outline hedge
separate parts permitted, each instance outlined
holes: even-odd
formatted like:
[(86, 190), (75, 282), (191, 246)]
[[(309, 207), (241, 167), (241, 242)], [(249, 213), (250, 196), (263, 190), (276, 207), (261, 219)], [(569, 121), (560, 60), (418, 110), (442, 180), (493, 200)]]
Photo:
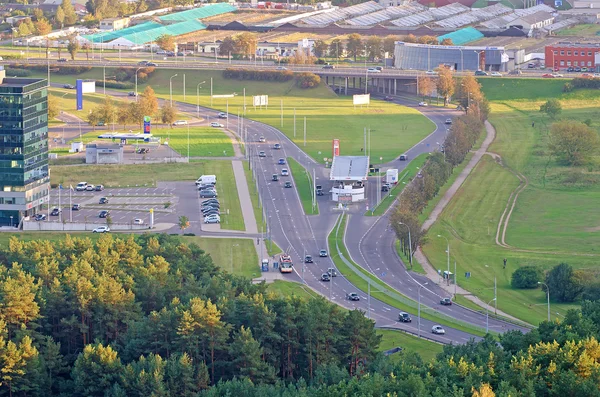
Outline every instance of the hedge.
[(31, 76), (32, 72), (30, 70), (17, 68), (6, 68), (5, 71), (6, 71), (6, 75), (12, 77), (27, 77)]
[(102, 87), (104, 86), (108, 88), (123, 89), (129, 89), (134, 88), (134, 83), (128, 82), (120, 82), (112, 80), (107, 80), (104, 85), (104, 82), (100, 80), (96, 80), (95, 84), (96, 84), (97, 87)]
[(293, 72), (289, 71), (274, 71), (239, 69), (226, 69), (223, 73), (223, 77), (227, 79), (249, 80), (258, 81), (267, 81), (284, 82), (291, 81), (294, 77)]

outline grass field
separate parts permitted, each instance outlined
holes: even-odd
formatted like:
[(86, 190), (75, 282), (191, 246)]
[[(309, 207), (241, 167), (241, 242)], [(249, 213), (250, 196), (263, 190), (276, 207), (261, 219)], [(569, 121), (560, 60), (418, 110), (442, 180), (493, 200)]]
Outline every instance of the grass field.
[[(202, 174), (215, 175), (219, 181), (234, 181), (233, 169), (230, 161), (218, 160), (190, 163), (163, 164), (110, 165), (52, 166), (51, 184), (75, 185), (83, 179), (95, 184), (102, 184), (106, 187), (156, 186), (157, 181), (194, 181)], [(245, 230), (237, 188), (235, 183), (220, 183), (218, 187), (219, 198), (222, 210), (229, 209), (229, 215), (221, 215), (224, 219), (220, 226), (224, 229)]]
[(319, 295), (313, 291), (309, 288), (299, 283), (292, 282), (288, 281), (279, 280), (275, 280), (274, 282), (268, 285), (267, 291), (275, 294), (281, 296), (285, 297), (293, 295), (308, 299)]
[(580, 24), (568, 28), (559, 30), (556, 34), (558, 36), (575, 36), (580, 37), (585, 36), (589, 36), (596, 37), (600, 31), (600, 27), (596, 24)]
[(395, 245), (396, 251), (398, 255), (402, 260), (406, 266), (410, 270), (414, 271), (414, 272), (422, 274), (426, 274), (426, 273), (422, 266), (413, 255), (412, 262), (412, 270), (410, 267), (410, 259), (408, 253), (405, 255), (400, 248), (400, 240), (396, 240)]
[(262, 210), (259, 206), (259, 198), (257, 189), (256, 185), (253, 180), (252, 175), (252, 171), (248, 167), (248, 162), (244, 160), (244, 171), (247, 182), (251, 200), (253, 206), (253, 210), (257, 226), (260, 233), (266, 231), (266, 223), (264, 222)]
[[(378, 329), (377, 334), (383, 336), (379, 348), (380, 352), (391, 349), (395, 347), (401, 347), (404, 352), (415, 352), (419, 354), (425, 362), (428, 362), (434, 358), (439, 353), (443, 350), (443, 345), (420, 338), (411, 335), (400, 331)], [(399, 357), (402, 353), (401, 352), (390, 356), (393, 362), (395, 357)]]
[(192, 241), (198, 245), (204, 250), (210, 254), (215, 264), (222, 268), (224, 271), (250, 278), (256, 278), (261, 272), (258, 263), (258, 259), (253, 239), (217, 238), (187, 237), (183, 237), (184, 241), (188, 242)]
[[(361, 155), (363, 144), (363, 129), (371, 127), (371, 156), (382, 157), (384, 162), (390, 161), (414, 145), (435, 129), (434, 124), (415, 110), (382, 101), (372, 101), (369, 107), (354, 109), (351, 97), (338, 97), (322, 84), (317, 88), (306, 90), (297, 88), (293, 82), (279, 83), (230, 80), (223, 79), (221, 71), (186, 70), (186, 102), (196, 105), (197, 98), (195, 94), (199, 82), (206, 81), (201, 86), (199, 99), (200, 105), (225, 110), (227, 102), (231, 115), (243, 111), (244, 100), (243, 89), (245, 87), (246, 117), (269, 124), (281, 130), (298, 144), (303, 146), (304, 134), (304, 116), (307, 121), (306, 152), (317, 161), (323, 162), (323, 153), (329, 153), (332, 139), (336, 138), (341, 140), (341, 150), (344, 155)], [(146, 85), (151, 85), (158, 95), (164, 98), (169, 97), (169, 78), (178, 71), (160, 68), (152, 75), (147, 84), (138, 85), (138, 91), (142, 91)], [(173, 99), (183, 102), (182, 74), (179, 70), (179, 77), (173, 78)], [(269, 95), (269, 109), (254, 109), (251, 105), (253, 95)], [(234, 99), (214, 98), (211, 106), (210, 95), (210, 78), (213, 78), (213, 94), (218, 95), (236, 93)], [(102, 79), (102, 69), (93, 69), (92, 71), (81, 74), (76, 77)], [(53, 82), (73, 83), (74, 77), (56, 75), (51, 77)], [(284, 123), (280, 124), (281, 101), (283, 101)], [(296, 133), (294, 133), (294, 108), (296, 115)], [(113, 74), (113, 69), (107, 68), (107, 75)]]
[(63, 112), (71, 114), (85, 120), (88, 113), (100, 104), (104, 99), (104, 95), (98, 93), (92, 94), (85, 94), (83, 103), (84, 109), (80, 110), (76, 110), (76, 91), (72, 89), (52, 88), (49, 91), (50, 94), (56, 97), (59, 110)]
[(303, 166), (291, 157), (288, 157), (287, 160), (295, 186), (298, 192), (305, 214), (310, 215), (318, 215), (319, 211), (318, 204), (316, 204), (313, 211), (312, 200), (313, 191), (312, 184), (312, 177)]
[(267, 250), (268, 255), (271, 257), (278, 254), (282, 253), (283, 251), (275, 242), (271, 240), (265, 239), (265, 243)]

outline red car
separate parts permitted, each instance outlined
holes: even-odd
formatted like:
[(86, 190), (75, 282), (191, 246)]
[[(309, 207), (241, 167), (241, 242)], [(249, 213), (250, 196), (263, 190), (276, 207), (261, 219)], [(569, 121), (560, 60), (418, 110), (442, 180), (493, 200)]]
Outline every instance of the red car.
[(548, 73), (544, 74), (540, 77), (545, 78), (552, 78), (556, 77), (552, 74)]

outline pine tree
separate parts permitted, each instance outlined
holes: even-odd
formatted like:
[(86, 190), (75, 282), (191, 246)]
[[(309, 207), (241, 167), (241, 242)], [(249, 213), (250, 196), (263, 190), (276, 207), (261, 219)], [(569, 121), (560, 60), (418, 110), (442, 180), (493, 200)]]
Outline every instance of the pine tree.
[(101, 344), (91, 344), (86, 346), (75, 362), (71, 372), (71, 376), (74, 382), (74, 391), (76, 395), (94, 397), (92, 396), (103, 397), (105, 390), (111, 389), (115, 383), (118, 383), (123, 372), (123, 368), (117, 352), (109, 346), (104, 346)]
[(234, 374), (242, 377), (246, 377), (256, 383), (260, 383), (266, 381), (272, 381), (274, 377), (274, 369), (261, 360), (263, 352), (258, 342), (253, 338), (251, 330), (242, 326), (239, 331), (234, 335), (233, 340), (229, 347), (229, 353)]

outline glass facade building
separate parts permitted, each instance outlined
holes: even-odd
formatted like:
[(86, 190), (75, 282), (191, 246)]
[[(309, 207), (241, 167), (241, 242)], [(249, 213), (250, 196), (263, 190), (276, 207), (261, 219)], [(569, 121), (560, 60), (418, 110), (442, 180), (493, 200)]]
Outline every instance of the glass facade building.
[(30, 216), (40, 212), (42, 204), (48, 203), (49, 193), (48, 140), (48, 88), (46, 79), (6, 78), (4, 70), (0, 70), (1, 81), (0, 86), (0, 226), (17, 226), (23, 217)]

